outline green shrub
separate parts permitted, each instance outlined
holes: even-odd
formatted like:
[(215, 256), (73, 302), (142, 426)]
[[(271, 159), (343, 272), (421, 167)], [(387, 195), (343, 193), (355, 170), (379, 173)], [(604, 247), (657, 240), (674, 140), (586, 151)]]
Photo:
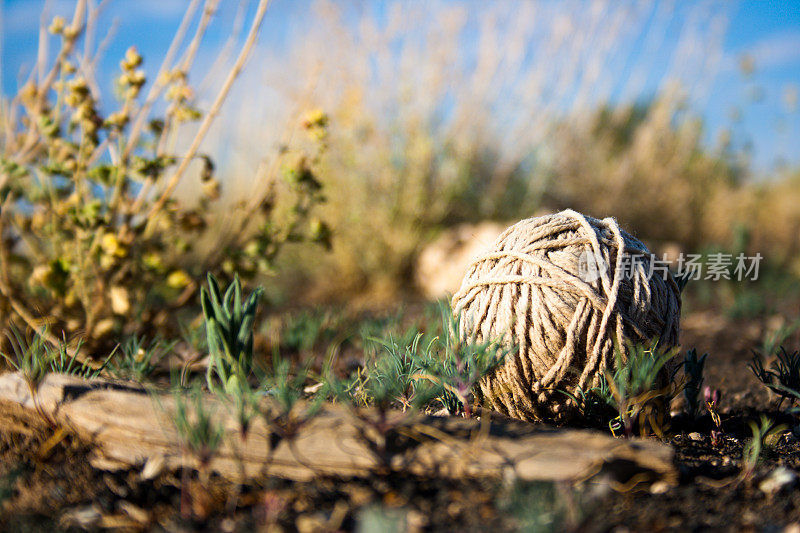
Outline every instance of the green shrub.
[(779, 406), (787, 398), (791, 406), (800, 399), (800, 351), (790, 352), (780, 347), (770, 368), (765, 368), (761, 354), (755, 354), (748, 366), (753, 373), (762, 384), (780, 397)]
[[(88, 19), (96, 14), (79, 1), (72, 22), (56, 17), (49, 31), (61, 44), (54, 60), (40, 53), (39, 76), (32, 76), (11, 101), (0, 104), (0, 225), (4, 236), (0, 243), (0, 312), (17, 315), (33, 327), (45, 319), (53, 330), (84, 331), (88, 345), (113, 345), (112, 334), (176, 328), (175, 310), (194, 298), (202, 275), (208, 270), (250, 276), (270, 270), (278, 251), (288, 242), (315, 241), (328, 245), (330, 236), (326, 225), (312, 216), (313, 208), (323, 200), (320, 183), (314, 175), (314, 155), (289, 151), (292, 161), (284, 164), (285, 187), (262, 187), (239, 212), (245, 221), (221, 235), (217, 227), (226, 212), (211, 155), (198, 150), (231, 85), (223, 82), (209, 109), (200, 109), (188, 76), (195, 55), (187, 53), (179, 62), (168, 56), (157, 72), (145, 73), (142, 56), (131, 46), (123, 56), (116, 82), (116, 103), (107, 101), (93, 82), (92, 61), (78, 52), (78, 45), (94, 41), (86, 35)], [(253, 17), (252, 27), (225, 81), (234, 81), (253, 46), (268, 2), (262, 1)], [(191, 202), (174, 194), (178, 184), (196, 178), (200, 198)], [(304, 127), (324, 134), (328, 119), (322, 114)], [(193, 39), (199, 43), (208, 26), (199, 23)], [(201, 243), (214, 239), (214, 253), (203, 253)], [(278, 207), (292, 214), (277, 221)], [(47, 316), (36, 316), (33, 309), (47, 309)]]
[(223, 295), (215, 278), (210, 272), (207, 276), (209, 286), (201, 288), (201, 301), (205, 322), (210, 359), (206, 376), (209, 389), (215, 392), (224, 392), (230, 395), (236, 393), (245, 384), (252, 374), (253, 368), (253, 325), (258, 302), (262, 292), (260, 287), (243, 301), (241, 284), (237, 275)]

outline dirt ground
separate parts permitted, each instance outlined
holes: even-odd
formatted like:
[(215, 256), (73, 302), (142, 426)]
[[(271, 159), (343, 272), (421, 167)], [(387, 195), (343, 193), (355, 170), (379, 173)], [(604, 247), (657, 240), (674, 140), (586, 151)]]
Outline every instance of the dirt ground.
[(477, 480), (457, 481), (396, 475), (366, 479), (320, 479), (305, 484), (270, 478), (239, 489), (216, 477), (201, 483), (196, 473), (169, 472), (145, 481), (137, 470), (106, 472), (89, 466), (90, 447), (69, 435), (57, 434), (7, 407), (0, 412), (0, 531), (19, 531), (99, 529), (189, 531), (448, 531), (519, 530), (544, 531), (779, 531), (800, 522), (800, 481), (791, 474), (800, 470), (800, 441), (790, 431), (768, 448), (751, 476), (741, 476), (742, 452), (751, 434), (748, 422), (765, 414), (778, 424), (796, 425), (792, 417), (776, 410), (776, 402), (746, 367), (754, 349), (759, 348), (770, 320), (730, 320), (710, 312), (693, 312), (684, 318), (682, 344), (710, 354), (706, 364), (706, 384), (721, 390), (722, 433), (712, 437), (713, 424), (708, 414), (693, 424), (679, 416), (673, 419), (669, 443), (675, 447), (679, 484), (672, 488), (658, 484), (641, 489), (612, 483), (601, 475), (574, 487), (541, 483), (520, 484), (507, 480)]

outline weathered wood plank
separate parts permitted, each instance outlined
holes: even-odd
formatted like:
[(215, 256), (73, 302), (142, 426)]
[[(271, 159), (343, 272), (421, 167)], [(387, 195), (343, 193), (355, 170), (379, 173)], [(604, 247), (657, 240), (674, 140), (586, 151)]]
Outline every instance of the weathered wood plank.
[[(363, 476), (380, 471), (404, 470), (415, 474), (460, 477), (512, 475), (525, 480), (575, 480), (589, 477), (603, 469), (621, 468), (651, 481), (676, 482), (672, 447), (652, 440), (620, 440), (594, 431), (570, 429), (556, 429), (513, 421), (472, 420), (391, 413), (403, 421), (393, 435), (392, 454), (382, 458), (372, 451), (363, 435), (371, 433), (365, 419), (376, 414), (371, 411), (356, 411), (337, 405), (327, 405), (304, 426), (294, 440), (278, 440), (277, 446), (271, 448), (270, 432), (264, 420), (256, 418), (245, 442), (238, 438), (236, 422), (214, 398), (208, 397), (208, 405), (226, 428), (228, 438), (211, 463), (210, 469), (232, 478), (267, 474), (298, 480), (309, 480), (318, 475)], [(50, 374), (39, 387), (36, 400), (42, 411), (97, 446), (98, 455), (106, 464), (114, 462), (132, 466), (159, 465), (169, 468), (194, 464), (194, 459), (182, 451), (178, 434), (172, 421), (176, 403), (171, 395), (163, 393), (149, 394), (137, 386), (100, 380), (88, 381), (71, 376)], [(36, 406), (26, 385), (17, 373), (0, 375), (0, 401), (21, 406), (35, 416)]]

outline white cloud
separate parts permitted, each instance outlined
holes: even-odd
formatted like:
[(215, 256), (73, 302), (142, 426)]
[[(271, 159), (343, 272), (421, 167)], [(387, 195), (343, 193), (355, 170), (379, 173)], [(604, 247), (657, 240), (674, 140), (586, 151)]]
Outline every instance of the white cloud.
[(762, 39), (750, 46), (731, 51), (727, 55), (725, 63), (725, 70), (731, 71), (738, 70), (740, 57), (746, 55), (752, 58), (757, 71), (785, 67), (800, 64), (800, 31), (793, 30), (776, 33)]
[(753, 57), (757, 68), (769, 68), (783, 66), (800, 62), (800, 32), (796, 31), (775, 34), (760, 41), (751, 48), (750, 53)]

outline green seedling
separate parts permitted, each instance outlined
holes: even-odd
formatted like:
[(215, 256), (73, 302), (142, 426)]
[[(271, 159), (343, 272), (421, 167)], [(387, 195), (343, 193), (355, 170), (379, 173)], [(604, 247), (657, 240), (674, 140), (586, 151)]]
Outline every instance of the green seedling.
[(401, 345), (390, 338), (386, 340), (371, 339), (380, 344), (383, 349), (366, 369), (365, 373), (359, 375), (360, 379), (356, 390), (362, 394), (365, 402), (384, 410), (394, 403), (399, 403), (403, 411), (420, 408), (432, 400), (439, 391), (432, 383), (420, 379), (424, 369), (421, 362), (430, 358), (429, 352), (436, 339), (428, 343), (424, 350), (424, 355), (419, 355), (420, 343), (425, 335), (417, 333), (410, 344)]
[(696, 349), (692, 348), (686, 352), (685, 358), (683, 364), (684, 374), (686, 378), (686, 382), (683, 389), (683, 394), (686, 401), (686, 409), (691, 418), (694, 419), (698, 416), (700, 408), (700, 393), (704, 379), (703, 374), (705, 361), (708, 355), (706, 352), (698, 358)]
[(296, 369), (290, 360), (281, 356), (276, 352), (272, 357), (273, 370), (271, 374), (265, 377), (265, 382), (267, 386), (267, 394), (274, 399), (280, 410), (283, 415), (287, 415), (292, 412), (296, 404), (303, 398), (304, 390), (304, 385), (307, 379), (308, 371), (307, 367)]
[(34, 407), (40, 417), (51, 426), (55, 426), (55, 421), (46, 413), (39, 402), (38, 391), (40, 385), (51, 369), (51, 353), (48, 349), (46, 338), (46, 330), (42, 329), (41, 333), (34, 333), (30, 342), (26, 337), (24, 333), (12, 325), (10, 331), (6, 333), (7, 339), (13, 350), (13, 356), (5, 353), (0, 353), (7, 363), (21, 375), (29, 390)]
[[(354, 409), (354, 414), (361, 422), (358, 426), (359, 434), (386, 473), (391, 470), (392, 453), (391, 447), (398, 437), (398, 432), (411, 418), (411, 414), (427, 404), (437, 396), (440, 388), (428, 380), (418, 379), (420, 375), (416, 355), (421, 336), (417, 336), (411, 345), (403, 347), (389, 341), (384, 343), (385, 348), (376, 356), (372, 362), (358, 372), (356, 379), (351, 380), (348, 390), (357, 405), (363, 402), (373, 409)], [(399, 414), (391, 409), (396, 406), (401, 406), (403, 413)]]
[(50, 361), (50, 370), (55, 373), (67, 374), (81, 377), (85, 379), (93, 379), (98, 377), (106, 367), (116, 353), (116, 347), (98, 367), (93, 367), (88, 360), (78, 361), (78, 355), (83, 343), (81, 339), (77, 344), (71, 356), (65, 339), (57, 346), (52, 349), (49, 345), (45, 345), (45, 349), (48, 353), (48, 357)]
[(622, 428), (621, 424), (618, 418), (614, 418), (614, 400), (608, 385), (608, 382), (605, 375), (600, 375), (599, 384), (585, 391), (579, 387), (574, 394), (561, 390), (557, 391), (570, 398), (577, 407), (582, 418), (586, 421), (593, 423), (604, 424), (608, 424), (613, 433)]
[(763, 336), (761, 352), (765, 357), (769, 357), (775, 353), (780, 346), (800, 329), (800, 317), (780, 327), (775, 331), (771, 333), (768, 333)]
[(184, 450), (196, 458), (201, 470), (208, 466), (222, 444), (224, 436), (224, 429), (215, 419), (213, 412), (205, 405), (203, 391), (196, 385), (189, 390), (176, 388), (173, 393), (175, 405), (173, 421)]
[(50, 361), (44, 329), (41, 333), (35, 333), (29, 342), (25, 336), (19, 329), (12, 325), (6, 336), (13, 351), (13, 356), (5, 353), (0, 354), (15, 371), (19, 372), (32, 391), (36, 390), (50, 369)]
[(755, 471), (765, 446), (769, 446), (771, 442), (788, 428), (784, 425), (775, 425), (774, 422), (767, 417), (762, 415), (758, 424), (754, 421), (749, 421), (748, 424), (752, 433), (752, 437), (745, 445), (742, 454), (742, 467), (740, 475), (741, 479), (750, 479)]
[(239, 433), (241, 440), (245, 440), (249, 432), (251, 422), (259, 412), (259, 404), (260, 400), (263, 396), (263, 392), (257, 389), (252, 388), (247, 381), (238, 381), (235, 389), (228, 391), (228, 393), (220, 396), (221, 399), (232, 412), (238, 424), (239, 429)]
[(338, 315), (329, 310), (315, 309), (303, 311), (289, 318), (284, 325), (281, 332), (281, 347), (296, 352), (306, 352), (321, 345), (335, 335), (335, 325), (341, 321)]
[(634, 423), (638, 422), (640, 432), (644, 435), (648, 426), (658, 434), (663, 433), (664, 419), (667, 413), (669, 402), (675, 394), (675, 387), (671, 380), (664, 380), (665, 367), (675, 354), (675, 350), (661, 351), (656, 340), (648, 345), (629, 343), (626, 359), (620, 349), (615, 350), (616, 368), (615, 373), (606, 372), (605, 376), (611, 396), (611, 401), (619, 416), (611, 424), (612, 433), (615, 433), (614, 423), (623, 430), (626, 437), (632, 437)]
[[(203, 390), (195, 384), (189, 389), (173, 386), (174, 410), (172, 414), (172, 420), (178, 435), (183, 453), (191, 456), (195, 459), (201, 478), (201, 487), (207, 486), (209, 475), (209, 466), (222, 445), (225, 437), (225, 431), (222, 425), (216, 418), (213, 411), (205, 404)], [(189, 470), (185, 465), (181, 470), (181, 514), (188, 519), (192, 514), (191, 509), (192, 493), (189, 482)], [(172, 375), (173, 384), (177, 382), (176, 375)]]
[(132, 379), (138, 382), (143, 382), (152, 375), (158, 364), (166, 354), (172, 350), (178, 341), (164, 342), (157, 338), (147, 343), (144, 336), (134, 334), (123, 342), (120, 346), (121, 356), (114, 359), (110, 367), (111, 372), (117, 377), (125, 379)]
[[(261, 384), (260, 388), (271, 401), (266, 402), (266, 408), (258, 410), (270, 432), (268, 443), (268, 458), (274, 452), (279, 443), (284, 442), (299, 457), (300, 455), (295, 448), (295, 439), (302, 428), (316, 416), (322, 406), (326, 393), (317, 394), (313, 400), (302, 402), (306, 394), (305, 387), (309, 374), (309, 367), (296, 365), (289, 359), (282, 357), (277, 349), (273, 354), (271, 367), (266, 368), (259, 381)], [(264, 468), (268, 467), (269, 459), (264, 463)], [(328, 383), (332, 384), (336, 381), (331, 379)]]
[(423, 357), (419, 359), (419, 364), (422, 369), (421, 376), (430, 380), (443, 388), (439, 399), (451, 414), (463, 413), (466, 418), (472, 417), (471, 397), (473, 389), (481, 379), (503, 363), (505, 357), (515, 352), (516, 348), (508, 348), (495, 341), (478, 343), (465, 340), (460, 336), (459, 319), (453, 315), (448, 306), (441, 306), (444, 343), (436, 339), (438, 346), (429, 345)]
[(765, 368), (762, 357), (756, 353), (748, 366), (761, 383), (780, 397), (778, 407), (788, 398), (791, 408), (800, 397), (800, 351), (789, 352), (780, 346), (776, 359), (769, 369)]
[(201, 288), (201, 301), (206, 329), (210, 360), (206, 376), (208, 387), (214, 392), (225, 392), (230, 394), (239, 389), (252, 373), (253, 347), (253, 328), (258, 300), (262, 292), (262, 288), (258, 288), (243, 302), (241, 284), (237, 275), (223, 296), (215, 277), (208, 273), (208, 288)]
[(314, 416), (321, 406), (324, 395), (319, 393), (300, 413), (297, 408), (305, 395), (305, 385), (309, 378), (309, 365), (302, 366), (296, 365), (288, 358), (283, 357), (276, 349), (273, 354), (271, 368), (261, 377), (262, 389), (266, 391), (266, 396), (272, 399), (276, 409), (271, 412), (265, 414), (269, 425), (285, 436), (295, 433), (297, 429)]

